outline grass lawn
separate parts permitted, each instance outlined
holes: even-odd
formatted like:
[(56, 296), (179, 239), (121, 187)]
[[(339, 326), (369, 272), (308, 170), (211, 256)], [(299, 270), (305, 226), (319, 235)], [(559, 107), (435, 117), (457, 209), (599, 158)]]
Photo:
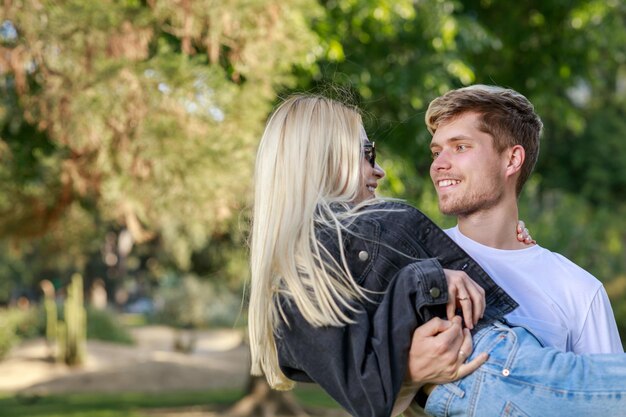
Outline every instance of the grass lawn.
[[(199, 392), (175, 392), (152, 394), (129, 393), (125, 394), (80, 394), (54, 395), (35, 397), (22, 397), (9, 394), (0, 394), (0, 416), (5, 417), (143, 417), (147, 416), (142, 410), (152, 409), (197, 406), (211, 406), (217, 409), (224, 408), (234, 403), (244, 395), (238, 390)], [(326, 394), (317, 387), (297, 387), (295, 394), (300, 403), (305, 407), (324, 408), (337, 408), (336, 403)]]
[(235, 391), (226, 391), (224, 392), (191, 392), (148, 394), (129, 393), (125, 394), (81, 394), (53, 395), (37, 397), (24, 397), (4, 395), (0, 397), (0, 414), (4, 417), (77, 417), (81, 416), (90, 417), (142, 417), (141, 409), (178, 407), (209, 404), (226, 405), (235, 401), (241, 396), (241, 392)]

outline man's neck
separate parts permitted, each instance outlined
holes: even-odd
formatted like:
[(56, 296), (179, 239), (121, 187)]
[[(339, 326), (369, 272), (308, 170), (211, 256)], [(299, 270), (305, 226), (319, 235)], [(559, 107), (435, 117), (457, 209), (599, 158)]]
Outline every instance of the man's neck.
[(506, 204), (504, 202), (492, 208), (485, 210), (466, 216), (457, 216), (459, 231), (465, 236), (483, 245), (498, 249), (507, 250), (511, 250), (527, 248), (529, 246), (518, 241), (516, 229), (518, 222), (518, 209), (516, 201), (512, 203)]

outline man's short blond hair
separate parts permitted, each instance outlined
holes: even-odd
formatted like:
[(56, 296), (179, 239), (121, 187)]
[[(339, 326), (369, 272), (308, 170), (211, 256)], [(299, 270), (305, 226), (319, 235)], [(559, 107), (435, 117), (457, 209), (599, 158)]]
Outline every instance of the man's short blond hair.
[(466, 113), (471, 112), (479, 114), (479, 129), (493, 137), (495, 149), (499, 152), (516, 145), (520, 145), (524, 148), (526, 156), (517, 181), (516, 190), (518, 196), (533, 170), (538, 158), (543, 123), (535, 111), (533, 106), (525, 96), (513, 90), (495, 86), (481, 85), (474, 85), (450, 91), (433, 100), (427, 110), (425, 120), (429, 131), (434, 134), (439, 126), (445, 124)]

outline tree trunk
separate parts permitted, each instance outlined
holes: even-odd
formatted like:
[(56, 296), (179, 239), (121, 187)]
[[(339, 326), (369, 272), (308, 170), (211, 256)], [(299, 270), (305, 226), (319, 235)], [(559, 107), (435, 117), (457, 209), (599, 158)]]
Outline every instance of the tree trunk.
[(309, 416), (301, 406), (297, 402), (291, 391), (280, 391), (272, 390), (264, 377), (252, 376), (249, 380), (247, 394), (229, 409), (225, 414), (234, 417), (273, 417), (279, 415), (305, 417)]

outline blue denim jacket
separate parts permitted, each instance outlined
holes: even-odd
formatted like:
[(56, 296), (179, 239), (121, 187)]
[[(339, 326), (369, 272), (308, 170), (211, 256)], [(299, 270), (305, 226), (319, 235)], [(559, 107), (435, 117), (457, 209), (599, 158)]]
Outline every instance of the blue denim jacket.
[[(500, 318), (517, 307), (517, 303), (488, 276), (481, 267), (459, 247), (437, 226), (420, 211), (411, 206), (396, 202), (382, 202), (368, 208), (368, 213), (357, 218), (349, 227), (352, 233), (344, 235), (343, 246), (351, 272), (361, 286), (367, 290), (369, 300), (352, 303), (358, 313), (349, 313), (354, 322), (344, 326), (312, 327), (302, 316), (293, 303), (284, 297), (280, 301), (288, 322), (280, 325), (275, 335), (280, 366), (287, 377), (295, 381), (316, 382), (353, 416), (389, 416), (406, 373), (408, 354), (414, 329), (434, 317), (446, 317), (445, 306), (448, 299), (447, 282), (442, 268), (463, 270), (485, 290), (487, 308), (475, 331)], [(318, 235), (326, 247), (339, 258), (337, 237), (327, 230), (320, 230)]]

